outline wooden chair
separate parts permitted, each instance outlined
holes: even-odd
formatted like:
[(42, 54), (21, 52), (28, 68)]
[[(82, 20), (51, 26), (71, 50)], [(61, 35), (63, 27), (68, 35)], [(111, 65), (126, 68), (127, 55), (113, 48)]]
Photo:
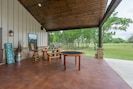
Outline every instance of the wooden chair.
[(54, 49), (52, 52), (48, 53), (48, 59), (49, 63), (51, 63), (51, 59), (61, 59), (61, 53), (59, 49)]

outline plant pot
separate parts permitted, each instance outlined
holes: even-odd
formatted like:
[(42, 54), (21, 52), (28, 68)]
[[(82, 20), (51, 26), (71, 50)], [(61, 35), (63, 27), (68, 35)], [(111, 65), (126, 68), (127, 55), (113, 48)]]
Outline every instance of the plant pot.
[(21, 53), (18, 53), (16, 58), (16, 62), (20, 62), (21, 60)]

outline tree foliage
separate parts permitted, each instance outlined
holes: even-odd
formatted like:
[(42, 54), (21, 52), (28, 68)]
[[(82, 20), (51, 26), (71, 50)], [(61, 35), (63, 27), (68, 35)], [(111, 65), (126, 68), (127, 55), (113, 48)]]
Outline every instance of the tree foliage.
[(112, 29), (117, 30), (125, 30), (126, 32), (126, 30), (129, 26), (130, 23), (133, 23), (132, 19), (128, 18), (117, 17), (118, 12), (114, 12), (108, 19), (104, 24), (103, 27), (103, 31), (108, 31)]
[(128, 38), (128, 42), (131, 43), (133, 43), (133, 34), (132, 36)]

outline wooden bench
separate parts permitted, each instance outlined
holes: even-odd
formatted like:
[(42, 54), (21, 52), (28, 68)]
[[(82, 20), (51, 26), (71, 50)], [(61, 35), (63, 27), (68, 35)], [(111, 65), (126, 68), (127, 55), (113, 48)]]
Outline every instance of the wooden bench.
[(48, 59), (49, 63), (51, 63), (51, 59), (61, 59), (61, 53), (59, 49), (56, 49), (51, 52), (48, 52)]

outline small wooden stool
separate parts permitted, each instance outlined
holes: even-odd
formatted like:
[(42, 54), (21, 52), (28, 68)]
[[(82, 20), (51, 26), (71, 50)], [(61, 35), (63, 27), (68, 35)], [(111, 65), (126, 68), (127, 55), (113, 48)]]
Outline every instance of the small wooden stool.
[(39, 61), (40, 57), (39, 58), (38, 50), (34, 50), (33, 56), (32, 57), (34, 62)]

